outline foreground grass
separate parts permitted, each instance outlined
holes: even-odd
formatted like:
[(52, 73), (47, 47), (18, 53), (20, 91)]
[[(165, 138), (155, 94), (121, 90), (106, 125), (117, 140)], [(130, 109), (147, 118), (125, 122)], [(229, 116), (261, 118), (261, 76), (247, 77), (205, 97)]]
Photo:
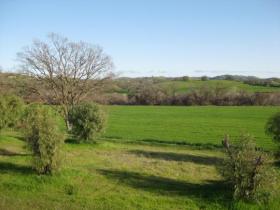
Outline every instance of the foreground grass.
[(31, 157), (26, 149), (24, 143), (19, 136), (12, 132), (6, 132), (0, 136), (0, 209), (118, 209), (122, 210), (129, 209), (254, 209), (278, 209), (280, 201), (275, 200), (264, 206), (255, 204), (235, 203), (231, 201), (229, 189), (222, 181), (220, 176), (216, 173), (215, 165), (221, 162), (223, 155), (219, 150), (198, 150), (184, 146), (156, 146), (102, 142), (92, 145), (65, 144), (63, 149), (64, 161), (63, 168), (59, 173), (52, 176), (40, 176), (35, 173), (30, 166)]
[(114, 139), (118, 141), (138, 141), (152, 143), (166, 143), (185, 144), (210, 145), (220, 145), (221, 141), (225, 134), (229, 134), (233, 139), (238, 137), (242, 134), (250, 134), (254, 136), (258, 146), (267, 149), (275, 149), (276, 145), (265, 133), (265, 125), (269, 117), (278, 111), (280, 111), (280, 107), (263, 107), (259, 106), (237, 107), (197, 106), (186, 107), (156, 106), (107, 106), (109, 114), (108, 127), (102, 138), (110, 139)]

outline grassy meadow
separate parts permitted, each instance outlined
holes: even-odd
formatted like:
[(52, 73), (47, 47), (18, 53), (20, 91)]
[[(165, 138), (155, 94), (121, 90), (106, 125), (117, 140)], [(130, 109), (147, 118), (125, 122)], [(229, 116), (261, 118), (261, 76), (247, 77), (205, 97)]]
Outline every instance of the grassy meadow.
[[(259, 146), (268, 150), (276, 148), (270, 138), (264, 134), (264, 126), (268, 117), (280, 109), (276, 107), (196, 107), (108, 106), (104, 108), (109, 112), (108, 126), (106, 131), (95, 144), (76, 144), (70, 141), (66, 142), (63, 147), (63, 165), (59, 173), (52, 176), (37, 175), (31, 167), (31, 154), (26, 148), (22, 136), (18, 131), (6, 130), (0, 134), (0, 209), (114, 209), (127, 210), (136, 209), (187, 209), (192, 210), (213, 209), (239, 209), (278, 210), (280, 205), (280, 200), (276, 198), (265, 205), (232, 202), (230, 192), (217, 172), (216, 165), (222, 162), (223, 152), (218, 148), (207, 149), (204, 145), (219, 145), (224, 134), (228, 133), (235, 137), (241, 132), (248, 132), (255, 136)], [(197, 147), (192, 145), (202, 145), (202, 147)], [(280, 190), (280, 183), (276, 187)]]
[(103, 135), (103, 138), (119, 141), (137, 141), (149, 143), (169, 143), (182, 144), (213, 145), (219, 145), (225, 134), (229, 134), (234, 139), (240, 136), (240, 134), (250, 134), (255, 137), (258, 146), (267, 149), (274, 149), (276, 146), (269, 136), (265, 135), (265, 124), (268, 118), (278, 111), (280, 111), (279, 107), (274, 107), (248, 106), (244, 107), (236, 106), (232, 107), (228, 106), (224, 107), (210, 106), (179, 106), (175, 107), (167, 106), (106, 106), (109, 115), (107, 132)]
[[(180, 81), (164, 80), (156, 83), (155, 82), (156, 86), (168, 91), (173, 91), (177, 93), (187, 93), (192, 90), (198, 89), (203, 87), (212, 88), (220, 87), (227, 88), (233, 90), (242, 90), (247, 91), (252, 93), (257, 92), (280, 92), (280, 88), (278, 87), (259, 86), (246, 84), (240, 81), (220, 80), (210, 80), (204, 81), (198, 80)], [(128, 91), (127, 89), (121, 88), (117, 82), (112, 91), (112, 92), (127, 93)]]
[(224, 87), (237, 90), (244, 90), (250, 92), (279, 92), (280, 88), (278, 87), (277, 87), (255, 86), (243, 83), (243, 82), (236, 81), (222, 80), (211, 80), (205, 81), (195, 80), (192, 80), (188, 81), (170, 81), (162, 82), (158, 84), (160, 87), (167, 88), (173, 88), (176, 92), (180, 93), (187, 92), (191, 90), (196, 89), (203, 87), (215, 88), (216, 87)]

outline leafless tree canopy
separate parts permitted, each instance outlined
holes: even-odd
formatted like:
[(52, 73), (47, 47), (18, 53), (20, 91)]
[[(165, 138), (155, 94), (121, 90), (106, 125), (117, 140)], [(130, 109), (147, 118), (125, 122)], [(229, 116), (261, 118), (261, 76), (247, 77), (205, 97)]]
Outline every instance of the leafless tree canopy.
[(49, 100), (51, 100), (63, 106), (66, 117), (70, 107), (80, 102), (89, 92), (101, 87), (104, 81), (111, 76), (111, 70), (113, 65), (110, 57), (103, 52), (102, 48), (83, 42), (72, 42), (65, 38), (55, 34), (48, 35), (48, 42), (39, 41), (37, 40), (33, 42), (32, 46), (25, 48), (22, 52), (18, 54), (19, 59), (23, 65), (24, 73), (37, 79), (42, 84), (41, 88), (37, 88), (38, 93), (42, 94), (44, 93), (43, 89), (52, 90), (50, 95), (43, 95)]

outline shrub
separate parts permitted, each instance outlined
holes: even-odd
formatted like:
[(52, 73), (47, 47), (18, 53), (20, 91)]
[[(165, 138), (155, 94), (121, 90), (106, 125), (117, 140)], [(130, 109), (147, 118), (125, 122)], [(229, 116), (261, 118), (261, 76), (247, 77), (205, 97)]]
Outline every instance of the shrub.
[(1, 96), (0, 101), (0, 130), (4, 128), (10, 127), (14, 127), (19, 120), (23, 111), (24, 104), (22, 99), (16, 96), (12, 95), (4, 95), (6, 96)]
[(183, 76), (182, 79), (182, 81), (189, 81), (190, 79), (190, 77), (188, 76)]
[(280, 112), (278, 113), (277, 113), (269, 119), (266, 125), (266, 132), (267, 134), (272, 136), (273, 140), (279, 143), (280, 143)]
[(98, 105), (94, 104), (86, 103), (78, 105), (77, 105), (73, 107), (70, 111), (69, 118), (69, 122), (70, 122), (72, 126), (72, 130), (71, 130), (74, 135), (78, 137), (78, 141), (80, 142), (84, 141), (86, 142), (94, 140), (104, 129), (105, 125), (105, 115)]
[(210, 79), (206, 76), (202, 76), (201, 79), (201, 81), (208, 81)]
[(60, 150), (62, 143), (64, 139), (62, 134), (59, 130), (54, 112), (47, 107), (38, 105), (31, 105), (27, 109), (24, 116), (23, 125), (25, 138), (29, 147), (33, 153), (33, 167), (41, 174), (51, 174), (59, 168), (61, 160), (60, 155)]
[(64, 190), (66, 195), (73, 195), (77, 194), (77, 188), (75, 188), (75, 186), (71, 184), (68, 184), (64, 186)]
[(222, 143), (225, 149), (226, 153), (226, 157), (223, 164), (219, 169), (222, 176), (232, 185), (233, 189), (233, 195), (234, 199), (238, 200), (253, 201), (261, 201), (269, 198), (273, 191), (271, 190), (270, 185), (274, 183), (276, 176), (274, 176), (274, 172), (268, 160), (268, 155), (262, 152), (257, 150), (255, 144), (253, 140), (250, 136), (243, 136), (237, 141), (236, 145), (231, 146), (228, 137), (225, 138)]

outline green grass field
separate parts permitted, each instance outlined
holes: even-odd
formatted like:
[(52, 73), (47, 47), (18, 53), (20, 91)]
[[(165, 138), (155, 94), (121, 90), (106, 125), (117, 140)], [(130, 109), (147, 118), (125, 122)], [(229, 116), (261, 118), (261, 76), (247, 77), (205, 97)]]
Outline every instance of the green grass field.
[(217, 150), (200, 150), (183, 146), (159, 146), (113, 143), (101, 141), (93, 145), (65, 144), (63, 150), (64, 162), (60, 172), (52, 176), (41, 176), (36, 174), (30, 166), (31, 157), (19, 135), (13, 132), (4, 132), (0, 137), (0, 209), (11, 210), (26, 209), (68, 209), (117, 209), (122, 210), (145, 209), (187, 209), (194, 210), (207, 209), (211, 210), (224, 209), (239, 209), (278, 210), (280, 201), (275, 199), (265, 206), (256, 204), (236, 203), (231, 201), (229, 189), (223, 183), (214, 166), (222, 161), (223, 154)]
[[(227, 88), (233, 90), (242, 90), (250, 92), (280, 92), (280, 88), (278, 87), (255, 86), (243, 83), (243, 82), (224, 80), (213, 80), (203, 81), (199, 80), (179, 81), (170, 81), (166, 80), (168, 81), (163, 81), (156, 83), (156, 86), (168, 91), (174, 91), (177, 93), (186, 93), (192, 90), (198, 89), (202, 87), (214, 88), (218, 87), (222, 87)], [(128, 89), (123, 89), (116, 84), (113, 88), (112, 92), (124, 93), (128, 93)]]
[[(37, 175), (31, 168), (31, 156), (19, 132), (7, 130), (0, 134), (0, 209), (11, 210), (24, 209), (66, 209), (99, 209), (118, 210), (150, 209), (161, 210), (165, 209), (212, 210), (220, 209), (243, 210), (278, 210), (280, 205), (279, 196), (264, 205), (245, 203), (236, 203), (231, 200), (230, 191), (216, 171), (216, 165), (222, 162), (223, 152), (217, 148), (207, 149), (203, 147), (189, 146), (189, 144), (214, 144), (219, 145), (224, 133), (229, 133), (233, 136), (238, 136), (240, 132), (249, 132), (256, 136), (259, 145), (267, 149), (274, 149), (275, 147), (269, 137), (265, 136), (263, 127), (268, 117), (279, 109), (278, 107), (200, 107), (108, 106), (109, 117), (107, 130), (96, 144), (85, 144), (65, 143), (63, 147), (63, 165), (60, 172), (52, 176)], [(183, 142), (188, 145), (176, 145)], [(276, 187), (280, 188), (280, 182)], [(280, 195), (278, 191), (276, 195)]]
[(206, 86), (210, 88), (214, 88), (218, 86), (220, 87), (224, 87), (239, 90), (243, 90), (251, 92), (280, 92), (280, 88), (278, 87), (274, 87), (256, 86), (245, 84), (243, 82), (224, 80), (211, 80), (205, 81), (195, 80), (192, 80), (188, 81), (172, 81), (162, 82), (158, 84), (161, 87), (166, 89), (173, 88), (178, 92), (183, 93), (183, 92), (187, 92), (193, 89), (196, 89), (201, 87)]
[(268, 118), (278, 111), (280, 111), (280, 107), (264, 107), (256, 106), (240, 107), (194, 106), (187, 107), (149, 106), (109, 106), (107, 109), (109, 113), (108, 127), (106, 133), (102, 136), (107, 139), (114, 139), (118, 141), (126, 141), (159, 142), (186, 144), (200, 144), (219, 145), (225, 134), (229, 134), (234, 139), (243, 134), (250, 134), (255, 137), (258, 146), (268, 149), (272, 149), (276, 148), (275, 144), (270, 137), (265, 134), (265, 124)]

